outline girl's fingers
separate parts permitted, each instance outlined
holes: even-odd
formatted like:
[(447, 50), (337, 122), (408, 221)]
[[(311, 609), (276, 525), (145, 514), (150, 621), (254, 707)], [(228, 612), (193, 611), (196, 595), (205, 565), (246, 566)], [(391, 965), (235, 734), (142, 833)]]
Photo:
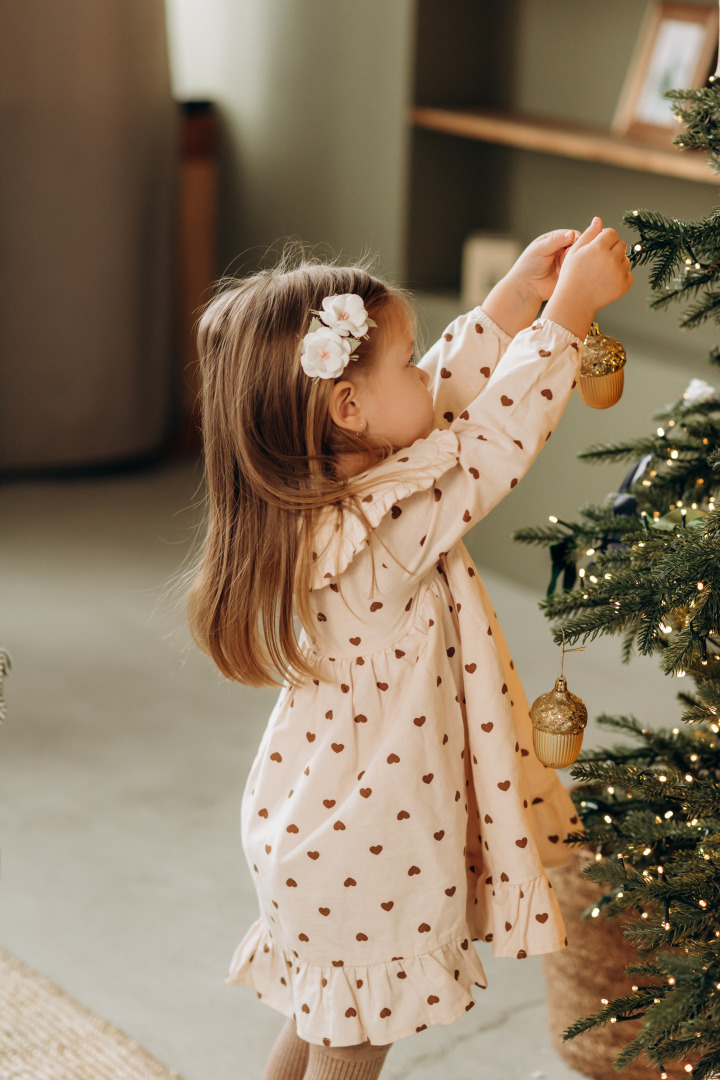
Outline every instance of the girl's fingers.
[(580, 234), (575, 230), (568, 230), (560, 229), (544, 234), (536, 239), (534, 243), (538, 254), (549, 255), (565, 250), (572, 245)]
[(626, 244), (621, 239), (615, 230), (606, 230), (611, 234), (608, 238), (609, 241), (612, 241), (609, 245), (612, 252), (618, 247), (624, 255), (626, 251)]
[(576, 250), (594, 240), (602, 233), (603, 228), (602, 220), (598, 217), (594, 217), (590, 225), (576, 240), (573, 245), (573, 249)]

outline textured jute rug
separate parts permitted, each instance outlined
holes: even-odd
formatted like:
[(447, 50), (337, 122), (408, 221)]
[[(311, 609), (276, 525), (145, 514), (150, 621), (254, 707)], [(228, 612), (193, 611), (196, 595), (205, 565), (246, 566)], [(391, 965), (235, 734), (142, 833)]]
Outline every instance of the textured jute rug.
[(179, 1080), (178, 1074), (170, 1071), (149, 1055), (115, 1027), (76, 1002), (48, 979), (38, 974), (5, 951), (0, 948), (0, 1080)]

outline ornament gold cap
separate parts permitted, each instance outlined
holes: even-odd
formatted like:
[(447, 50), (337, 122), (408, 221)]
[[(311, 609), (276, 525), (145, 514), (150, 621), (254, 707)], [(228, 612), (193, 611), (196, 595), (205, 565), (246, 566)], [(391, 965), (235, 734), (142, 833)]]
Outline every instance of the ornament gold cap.
[(554, 689), (536, 698), (530, 710), (533, 726), (538, 730), (557, 735), (576, 734), (584, 730), (587, 724), (587, 709), (581, 699), (567, 689), (566, 680), (561, 677), (556, 682)]

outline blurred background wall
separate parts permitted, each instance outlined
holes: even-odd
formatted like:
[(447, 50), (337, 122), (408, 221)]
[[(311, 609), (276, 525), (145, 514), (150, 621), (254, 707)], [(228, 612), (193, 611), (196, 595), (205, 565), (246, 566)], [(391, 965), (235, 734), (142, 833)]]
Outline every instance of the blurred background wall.
[(408, 140), (405, 112), (410, 88), (413, 40), (413, 0), (363, 0), (359, 2), (315, 0), (167, 0), (174, 90), (179, 97), (209, 97), (219, 105), (222, 136), (219, 208), (218, 269), (254, 265), (269, 245), (287, 235), (326, 245), (350, 259), (368, 249), (381, 252), (384, 272), (399, 278), (404, 266), (405, 174)]
[(0, 249), (3, 255), (0, 294), (0, 471), (101, 465), (146, 456), (166, 441), (172, 421), (175, 390), (172, 340), (177, 158), (176, 110), (171, 93), (163, 0), (66, 0), (10, 0), (0, 6), (0, 98), (3, 166), (0, 172)]

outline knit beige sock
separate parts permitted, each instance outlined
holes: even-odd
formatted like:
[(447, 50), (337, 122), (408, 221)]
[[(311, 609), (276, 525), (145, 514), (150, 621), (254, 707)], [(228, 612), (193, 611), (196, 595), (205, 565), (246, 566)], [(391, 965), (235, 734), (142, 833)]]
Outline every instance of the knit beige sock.
[(313, 1044), (309, 1045), (309, 1060), (303, 1080), (377, 1080), (390, 1047), (372, 1045), (367, 1042), (356, 1046), (342, 1047), (326, 1047)]
[(273, 1047), (265, 1071), (264, 1080), (303, 1080), (308, 1061), (309, 1044), (297, 1037), (295, 1020), (291, 1019), (287, 1021)]

